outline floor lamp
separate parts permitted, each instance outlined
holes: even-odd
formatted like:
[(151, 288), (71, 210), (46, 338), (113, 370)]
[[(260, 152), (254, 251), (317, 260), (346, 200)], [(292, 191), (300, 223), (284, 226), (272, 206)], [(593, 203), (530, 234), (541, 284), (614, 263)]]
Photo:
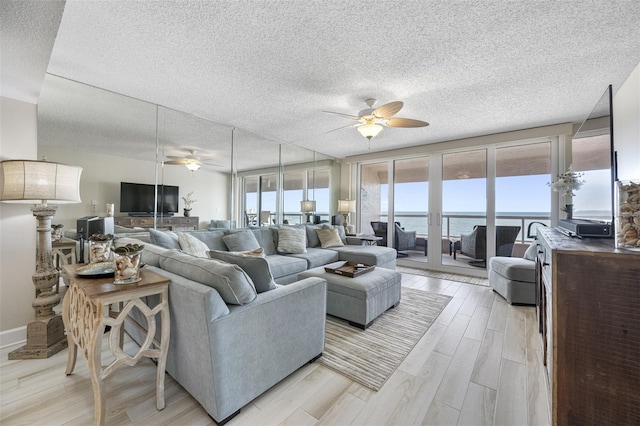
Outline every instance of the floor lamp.
[(47, 358), (65, 348), (67, 344), (62, 317), (54, 312), (53, 308), (60, 303), (60, 295), (53, 290), (59, 279), (59, 272), (52, 264), (51, 221), (58, 207), (48, 205), (48, 201), (54, 204), (80, 203), (79, 185), (82, 168), (44, 161), (18, 160), (1, 161), (3, 182), (0, 201), (16, 203), (34, 204), (31, 210), (37, 221), (36, 271), (32, 278), (37, 294), (32, 304), (36, 316), (27, 326), (27, 341), (26, 345), (9, 353), (8, 359), (40, 359)]

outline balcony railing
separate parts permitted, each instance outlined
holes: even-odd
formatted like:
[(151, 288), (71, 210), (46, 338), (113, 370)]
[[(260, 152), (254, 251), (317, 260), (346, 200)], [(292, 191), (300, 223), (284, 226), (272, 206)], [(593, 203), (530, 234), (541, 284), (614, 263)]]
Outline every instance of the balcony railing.
[[(442, 236), (448, 239), (451, 237), (460, 237), (460, 233), (468, 233), (472, 231), (474, 225), (486, 225), (486, 215), (460, 214), (443, 214), (443, 219)], [(518, 236), (517, 241), (524, 243), (533, 239), (527, 237), (527, 228), (531, 222), (540, 222), (550, 226), (550, 215), (532, 213), (530, 214), (522, 214), (496, 215), (496, 225), (520, 225), (521, 230)], [(416, 214), (396, 213), (394, 216), (396, 221), (401, 223), (406, 230), (416, 230), (419, 236), (426, 236), (428, 216), (424, 214)], [(379, 215), (380, 221), (387, 221), (388, 215)], [(421, 222), (422, 226), (413, 226)]]

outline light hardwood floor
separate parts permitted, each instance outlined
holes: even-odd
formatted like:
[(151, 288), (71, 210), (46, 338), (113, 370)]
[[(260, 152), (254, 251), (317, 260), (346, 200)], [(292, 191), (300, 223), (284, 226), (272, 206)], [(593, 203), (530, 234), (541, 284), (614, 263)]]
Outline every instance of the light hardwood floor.
[[(451, 295), (453, 299), (405, 360), (378, 392), (374, 392), (316, 363), (306, 365), (246, 406), (228, 425), (479, 425), (550, 425), (547, 388), (544, 375), (534, 307), (511, 306), (486, 287), (407, 274), (403, 274), (403, 286)], [(65, 377), (66, 350), (46, 360), (8, 361), (7, 354), (16, 347), (0, 350), (0, 425), (90, 425), (93, 418), (93, 395), (85, 361), (80, 356), (74, 374)], [(166, 408), (160, 412), (155, 409), (155, 365), (147, 358), (133, 368), (122, 368), (107, 379), (107, 406), (106, 421), (108, 425), (206, 425), (214, 423), (197, 402), (168, 375), (165, 384)], [(131, 351), (136, 344), (127, 339), (126, 347)], [(110, 354), (104, 350), (103, 363), (110, 361)], [(106, 338), (102, 348), (109, 348)]]

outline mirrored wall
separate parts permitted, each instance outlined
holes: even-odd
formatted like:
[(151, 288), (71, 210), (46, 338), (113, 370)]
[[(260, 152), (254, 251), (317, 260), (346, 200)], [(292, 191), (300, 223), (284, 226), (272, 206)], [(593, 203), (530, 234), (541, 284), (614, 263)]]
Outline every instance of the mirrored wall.
[[(304, 222), (310, 217), (308, 213), (329, 217), (333, 203), (332, 195), (339, 180), (334, 159), (294, 145), (268, 139), (245, 130), (219, 124), (210, 120), (47, 74), (43, 85), (38, 107), (38, 153), (51, 161), (82, 166), (81, 190), (82, 204), (60, 206), (55, 219), (67, 228), (75, 226), (77, 219), (87, 216), (106, 216), (107, 204), (115, 204), (115, 218), (132, 217), (147, 218), (135, 222), (145, 227), (172, 228), (176, 218), (188, 216), (200, 229), (215, 225), (215, 221), (227, 221), (234, 227)], [(317, 200), (317, 212), (301, 212), (301, 201)], [(145, 199), (142, 193), (152, 187), (152, 199)]]

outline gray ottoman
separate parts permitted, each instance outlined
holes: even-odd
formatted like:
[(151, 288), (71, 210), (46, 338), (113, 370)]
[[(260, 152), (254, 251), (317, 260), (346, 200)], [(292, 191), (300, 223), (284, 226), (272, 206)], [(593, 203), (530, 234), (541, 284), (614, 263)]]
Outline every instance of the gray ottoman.
[[(298, 274), (299, 279), (310, 277), (319, 277), (327, 280), (327, 314), (346, 320), (352, 325), (365, 329), (370, 325), (372, 321), (388, 309), (397, 305), (401, 297), (401, 274), (394, 270), (376, 267), (374, 270), (352, 278), (327, 272), (322, 266)], [(326, 265), (336, 267), (344, 262), (338, 262)]]
[(489, 261), (489, 283), (491, 288), (507, 300), (511, 304), (536, 305), (535, 274), (535, 262), (524, 258), (500, 257), (492, 257)]

